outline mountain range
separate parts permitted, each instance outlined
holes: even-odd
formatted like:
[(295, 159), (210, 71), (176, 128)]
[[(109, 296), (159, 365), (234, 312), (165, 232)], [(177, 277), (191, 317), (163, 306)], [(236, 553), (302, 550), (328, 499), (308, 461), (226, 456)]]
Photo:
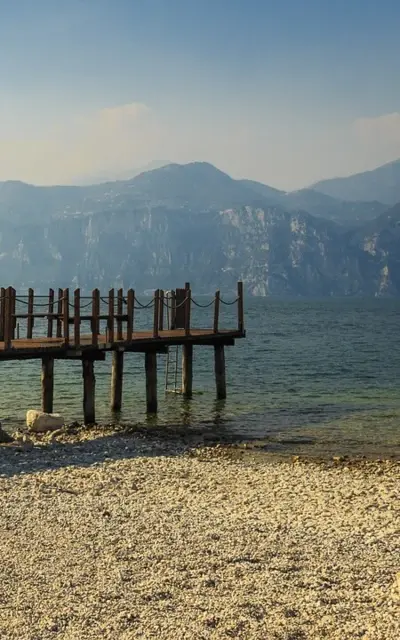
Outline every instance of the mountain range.
[(86, 290), (97, 286), (107, 289), (112, 286), (134, 287), (139, 291), (159, 287), (170, 289), (190, 280), (195, 291), (207, 293), (219, 288), (226, 291), (234, 289), (237, 279), (243, 279), (247, 292), (254, 295), (323, 296), (361, 296), (400, 295), (400, 203), (400, 160), (367, 173), (319, 182), (311, 187), (292, 192), (285, 192), (252, 180), (236, 180), (207, 163), (171, 164), (144, 172), (129, 179), (90, 185), (39, 187), (16, 181), (0, 182), (0, 278), (3, 286), (10, 284), (20, 289), (32, 286), (44, 290), (50, 286), (78, 286)]

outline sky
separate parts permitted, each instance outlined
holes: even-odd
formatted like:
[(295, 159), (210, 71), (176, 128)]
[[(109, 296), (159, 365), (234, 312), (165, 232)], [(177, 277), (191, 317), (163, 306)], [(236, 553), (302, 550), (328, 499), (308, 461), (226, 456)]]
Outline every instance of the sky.
[(394, 0), (15, 0), (0, 0), (0, 180), (16, 179), (37, 184), (66, 184), (124, 175), (154, 161), (190, 162), (207, 160), (236, 178), (247, 177), (286, 190), (298, 189), (320, 179), (367, 170), (400, 157), (400, 2)]

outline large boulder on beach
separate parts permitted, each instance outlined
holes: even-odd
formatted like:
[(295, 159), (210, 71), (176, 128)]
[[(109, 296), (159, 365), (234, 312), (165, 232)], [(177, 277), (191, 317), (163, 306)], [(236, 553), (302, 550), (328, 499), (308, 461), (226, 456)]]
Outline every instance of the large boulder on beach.
[(26, 424), (29, 431), (39, 433), (52, 431), (62, 428), (65, 422), (64, 417), (59, 414), (51, 413), (47, 413), (35, 410), (28, 410), (26, 416)]

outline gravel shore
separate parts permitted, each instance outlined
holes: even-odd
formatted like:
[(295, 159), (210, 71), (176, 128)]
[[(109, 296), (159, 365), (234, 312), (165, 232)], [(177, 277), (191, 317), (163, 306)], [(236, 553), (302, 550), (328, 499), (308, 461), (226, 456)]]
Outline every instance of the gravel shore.
[(298, 460), (281, 461), (231, 452), (228, 447), (191, 447), (178, 443), (119, 434), (72, 442), (42, 444), (28, 450), (10, 446), (0, 447), (0, 639), (39, 640), (62, 638), (70, 640), (151, 638), (197, 640), (210, 638), (279, 639), (286, 640), (323, 639), (399, 640), (400, 634), (400, 468), (395, 462), (356, 464), (344, 463), (320, 464)]

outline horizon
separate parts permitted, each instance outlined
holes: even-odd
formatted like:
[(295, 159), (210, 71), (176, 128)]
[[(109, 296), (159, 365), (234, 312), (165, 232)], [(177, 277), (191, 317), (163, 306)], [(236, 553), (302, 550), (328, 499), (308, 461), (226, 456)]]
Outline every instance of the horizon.
[(3, 80), (0, 110), (0, 181), (16, 180), (39, 185), (87, 184), (91, 176), (117, 176), (166, 157), (177, 165), (205, 160), (236, 179), (247, 178), (287, 191), (298, 190), (321, 180), (369, 171), (400, 158), (400, 88), (397, 82), (397, 62), (400, 51), (396, 30), (400, 7), (394, 0), (355, 0), (350, 4), (340, 0), (335, 5), (319, 0), (286, 0), (283, 6), (260, 0), (205, 0), (200, 7), (181, 0), (151, 0), (141, 7), (126, 0), (86, 0), (71, 0), (67, 6), (57, 7), (49, 0), (38, 0), (34, 6), (26, 0), (11, 4), (1, 0), (2, 18), (0, 30), (3, 54), (0, 60)]
[[(83, 188), (93, 186), (99, 186), (105, 184), (119, 182), (129, 182), (142, 174), (157, 171), (169, 166), (174, 166), (185, 167), (197, 164), (207, 164), (217, 171), (223, 173), (235, 181), (244, 181), (257, 182), (273, 189), (278, 189), (275, 185), (265, 183), (255, 180), (250, 176), (234, 177), (208, 161), (197, 161), (195, 160), (187, 163), (169, 162), (164, 163), (150, 162), (149, 165), (157, 165), (153, 167), (133, 169), (131, 176), (122, 178), (121, 177), (98, 179), (98, 181), (83, 181), (79, 183), (60, 183), (44, 184), (27, 182), (19, 179), (0, 180), (0, 184), (13, 183), (18, 183), (34, 187), (78, 187)], [(400, 163), (400, 157), (364, 172), (356, 172), (352, 174), (332, 176), (321, 179), (321, 181), (336, 180), (351, 177), (372, 171), (394, 164)], [(308, 185), (304, 185), (298, 189), (286, 190), (280, 190), (285, 193), (296, 193), (294, 192), (315, 188), (316, 183)], [(123, 172), (129, 174), (129, 169)]]

